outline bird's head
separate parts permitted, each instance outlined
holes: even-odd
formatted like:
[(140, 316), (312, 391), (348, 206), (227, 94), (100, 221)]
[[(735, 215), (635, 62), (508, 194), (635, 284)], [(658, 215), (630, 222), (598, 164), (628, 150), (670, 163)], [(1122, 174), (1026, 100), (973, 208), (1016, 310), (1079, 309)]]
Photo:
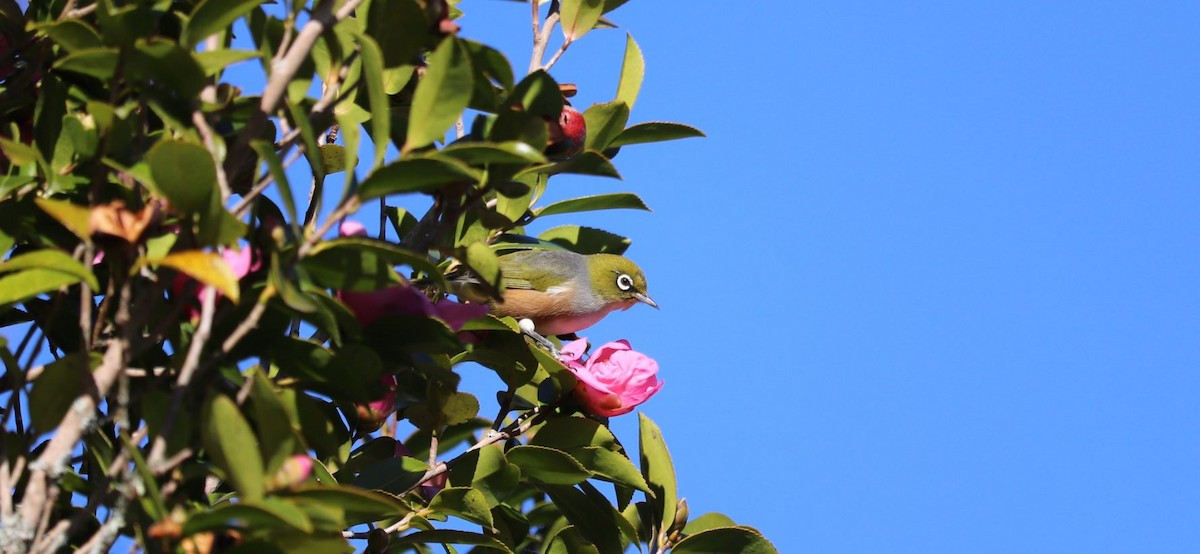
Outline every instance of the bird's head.
[(658, 309), (658, 304), (647, 295), (647, 282), (643, 271), (632, 261), (622, 256), (610, 254), (597, 254), (588, 257), (588, 270), (593, 292), (606, 304), (623, 304), (626, 309), (639, 301)]

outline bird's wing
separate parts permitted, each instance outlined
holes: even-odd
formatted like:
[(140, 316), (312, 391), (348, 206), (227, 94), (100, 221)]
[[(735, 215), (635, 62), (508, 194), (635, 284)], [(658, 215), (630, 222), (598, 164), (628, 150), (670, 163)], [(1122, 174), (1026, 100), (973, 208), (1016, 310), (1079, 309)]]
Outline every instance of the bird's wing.
[(582, 256), (568, 252), (548, 251), (521, 251), (499, 257), (502, 276), (502, 287), (506, 289), (516, 289), (544, 291), (553, 286), (562, 284), (573, 279), (580, 270), (575, 266), (582, 260)]

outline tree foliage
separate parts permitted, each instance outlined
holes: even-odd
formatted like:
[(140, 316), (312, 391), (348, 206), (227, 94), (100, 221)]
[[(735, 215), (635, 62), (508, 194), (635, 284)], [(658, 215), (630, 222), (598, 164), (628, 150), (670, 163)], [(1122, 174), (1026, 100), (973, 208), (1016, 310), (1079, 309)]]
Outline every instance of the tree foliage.
[[(445, 298), (455, 292), (447, 276), (470, 274), (486, 295), (494, 295), (502, 277), (497, 257), (516, 248), (567, 248), (581, 253), (624, 252), (629, 238), (569, 223), (529, 238), (524, 228), (536, 219), (596, 210), (648, 208), (637, 195), (623, 191), (543, 204), (543, 192), (562, 174), (620, 177), (613, 160), (622, 147), (702, 135), (682, 123), (629, 123), (644, 68), (641, 51), (630, 36), (614, 100), (585, 109), (587, 139), (565, 154), (555, 148), (555, 126), (573, 89), (550, 76), (554, 63), (589, 31), (615, 25), (607, 17), (624, 1), (558, 0), (531, 5), (534, 36), (529, 70), (520, 76), (501, 51), (459, 35), (457, 5), (439, 0), (324, 0), (265, 4), (252, 0), (47, 0), (23, 10), (12, 0), (0, 0), (0, 252), (1, 341), (0, 551), (46, 551), (134, 542), (146, 551), (431, 552), (439, 545), (465, 545), (482, 552), (664, 552), (774, 552), (758, 532), (715, 513), (689, 520), (664, 440), (652, 420), (641, 414), (638, 460), (571, 395), (577, 384), (568, 366), (524, 334), (514, 319), (483, 316)], [(488, 368), (504, 383), (495, 419), (479, 416), (480, 400), (458, 386), (464, 363)], [(233, 63), (260, 69), (262, 90), (248, 90), (225, 75)], [(336, 226), (356, 216), (382, 223), (377, 239)], [(366, 318), (352, 298), (408, 302)], [(420, 218), (404, 206), (422, 195), (433, 202)], [(326, 180), (341, 172), (342, 193), (325, 195)]]

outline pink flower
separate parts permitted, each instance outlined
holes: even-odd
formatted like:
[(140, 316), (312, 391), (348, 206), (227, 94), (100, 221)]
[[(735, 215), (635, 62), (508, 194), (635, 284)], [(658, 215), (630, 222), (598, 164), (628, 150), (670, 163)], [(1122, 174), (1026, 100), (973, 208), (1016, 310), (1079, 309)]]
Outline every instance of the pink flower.
[(656, 361), (641, 353), (633, 350), (627, 341), (623, 340), (608, 343), (600, 347), (590, 356), (584, 359), (587, 346), (587, 339), (578, 339), (567, 344), (561, 349), (559, 357), (578, 379), (574, 394), (588, 413), (609, 417), (628, 413), (659, 391), (664, 383), (657, 377), (658, 365)]
[(296, 454), (284, 461), (274, 478), (274, 484), (279, 487), (293, 487), (302, 484), (309, 479), (312, 474), (313, 460), (308, 456), (304, 454)]
[[(467, 321), (485, 316), (488, 312), (488, 307), (483, 304), (465, 304), (442, 299), (435, 303), (429, 300), (423, 291), (406, 284), (368, 292), (338, 291), (337, 296), (356, 316), (363, 328), (368, 327), (379, 318), (389, 315), (406, 315), (432, 317), (442, 320), (454, 331), (460, 330)], [(340, 236), (367, 236), (363, 224), (353, 221), (346, 221), (341, 224), (339, 231)]]
[(355, 404), (358, 421), (357, 427), (363, 431), (373, 431), (379, 428), (394, 410), (398, 382), (395, 375), (388, 374), (380, 378), (380, 383), (384, 388), (384, 392), (381, 398), (364, 404)]

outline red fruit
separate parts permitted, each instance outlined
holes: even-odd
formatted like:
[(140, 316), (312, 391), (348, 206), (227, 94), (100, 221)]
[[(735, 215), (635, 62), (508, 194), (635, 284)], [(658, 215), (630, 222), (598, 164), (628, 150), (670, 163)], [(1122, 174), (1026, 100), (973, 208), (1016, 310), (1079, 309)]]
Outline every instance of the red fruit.
[(570, 105), (565, 104), (558, 120), (548, 122), (548, 145), (545, 150), (545, 154), (552, 159), (564, 159), (579, 154), (583, 149), (586, 138), (586, 123), (582, 114)]

